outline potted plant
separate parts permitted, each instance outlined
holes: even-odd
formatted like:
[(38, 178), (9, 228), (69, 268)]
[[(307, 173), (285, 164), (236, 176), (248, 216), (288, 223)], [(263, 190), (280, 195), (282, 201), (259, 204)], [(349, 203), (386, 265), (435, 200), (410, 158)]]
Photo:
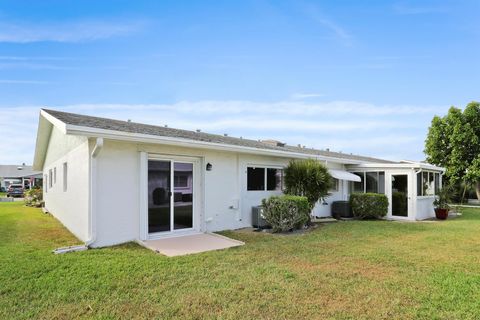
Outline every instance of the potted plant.
[(438, 192), (438, 193), (433, 203), (435, 212), (436, 218), (440, 220), (444, 220), (447, 219), (450, 208), (448, 204), (450, 201), (451, 194), (450, 189), (452, 188), (444, 187)]

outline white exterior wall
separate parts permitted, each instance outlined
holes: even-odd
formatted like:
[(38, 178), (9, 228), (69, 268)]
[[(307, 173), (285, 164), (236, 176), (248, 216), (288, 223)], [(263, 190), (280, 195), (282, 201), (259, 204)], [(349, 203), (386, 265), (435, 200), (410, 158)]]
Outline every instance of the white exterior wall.
[(435, 213), (433, 203), (435, 198), (433, 197), (418, 197), (416, 201), (416, 215), (415, 219), (418, 220), (422, 220), (431, 218), (435, 217)]
[[(142, 239), (142, 211), (146, 207), (141, 202), (143, 198), (140, 191), (146, 189), (141, 187), (141, 153), (156, 155), (173, 156), (196, 157), (200, 159), (199, 175), (203, 180), (195, 191), (200, 198), (195, 216), (200, 218), (199, 231), (205, 231), (209, 232), (247, 227), (251, 226), (251, 208), (260, 204), (262, 199), (275, 194), (282, 194), (278, 191), (247, 191), (247, 166), (252, 165), (281, 168), (287, 165), (290, 159), (277, 157), (259, 156), (220, 151), (160, 145), (142, 144), (105, 140), (104, 145), (97, 157), (96, 181), (97, 185), (97, 197), (95, 203), (97, 240), (93, 246), (104, 246)], [(330, 215), (330, 206), (322, 206), (323, 215)], [(331, 199), (343, 198), (341, 186), (339, 191)], [(329, 168), (344, 168), (337, 164), (328, 163)], [(207, 162), (213, 166), (211, 172), (205, 169)]]
[[(313, 212), (316, 217), (331, 217), (331, 206), (333, 201), (339, 201), (348, 200), (348, 185), (349, 187), (348, 181), (343, 180), (339, 180), (339, 184), (338, 191), (334, 192), (332, 191), (330, 196), (327, 197), (324, 202), (319, 201), (316, 205)], [(326, 166), (330, 169), (345, 170), (344, 165), (339, 163), (328, 162)]]
[[(75, 136), (68, 136), (64, 134), (59, 130), (53, 127), (46, 155), (43, 171), (44, 176), (49, 174), (49, 170), (56, 168), (56, 180), (50, 189), (49, 182), (44, 179), (44, 196), (46, 209), (54, 216), (77, 237), (82, 241), (86, 241), (88, 236), (88, 208), (89, 186), (89, 157), (88, 142), (87, 138)], [(67, 162), (67, 191), (64, 191), (63, 186), (64, 179), (63, 172), (63, 164)]]

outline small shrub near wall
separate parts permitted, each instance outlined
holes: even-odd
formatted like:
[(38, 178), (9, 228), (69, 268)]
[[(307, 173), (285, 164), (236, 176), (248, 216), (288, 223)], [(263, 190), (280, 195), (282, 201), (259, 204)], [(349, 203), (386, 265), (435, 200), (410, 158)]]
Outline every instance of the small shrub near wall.
[(25, 205), (33, 207), (41, 207), (43, 204), (43, 190), (40, 188), (32, 188), (32, 189), (25, 191), (24, 196)]
[(272, 227), (272, 232), (284, 232), (303, 227), (310, 219), (310, 205), (307, 197), (287, 195), (283, 195), (281, 196), (273, 196), (267, 199), (262, 199), (263, 211), (263, 215), (265, 219)]
[(369, 193), (355, 193), (350, 195), (350, 203), (354, 217), (361, 219), (378, 219), (386, 216), (388, 211), (388, 200), (387, 196), (383, 194)]

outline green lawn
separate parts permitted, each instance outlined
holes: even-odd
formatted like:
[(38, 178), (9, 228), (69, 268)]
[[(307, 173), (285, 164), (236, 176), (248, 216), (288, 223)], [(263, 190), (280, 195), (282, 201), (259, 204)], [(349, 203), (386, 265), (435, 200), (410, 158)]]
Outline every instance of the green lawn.
[(6, 197), (7, 193), (5, 192), (0, 192), (0, 199), (2, 197)]
[(18, 203), (0, 203), (0, 319), (17, 319), (38, 318), (51, 319), (96, 318), (104, 319), (121, 318), (197, 319), (210, 318), (235, 319), (241, 318), (290, 319), (477, 319), (480, 312), (480, 209), (463, 209), (463, 217), (442, 222), (410, 223), (378, 221), (354, 221), (329, 224), (302, 235), (278, 236), (256, 233), (227, 232), (226, 235), (246, 242), (245, 246), (231, 249), (175, 258), (166, 258), (134, 244), (62, 255), (52, 255), (51, 250), (57, 247), (79, 243), (55, 219), (37, 209), (27, 208)]

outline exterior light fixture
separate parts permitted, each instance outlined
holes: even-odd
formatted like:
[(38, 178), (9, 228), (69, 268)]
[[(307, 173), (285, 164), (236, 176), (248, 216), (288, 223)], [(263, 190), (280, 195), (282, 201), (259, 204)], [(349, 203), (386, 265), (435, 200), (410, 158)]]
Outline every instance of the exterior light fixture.
[(212, 164), (211, 163), (207, 163), (206, 165), (206, 169), (207, 171), (211, 171), (212, 169)]

